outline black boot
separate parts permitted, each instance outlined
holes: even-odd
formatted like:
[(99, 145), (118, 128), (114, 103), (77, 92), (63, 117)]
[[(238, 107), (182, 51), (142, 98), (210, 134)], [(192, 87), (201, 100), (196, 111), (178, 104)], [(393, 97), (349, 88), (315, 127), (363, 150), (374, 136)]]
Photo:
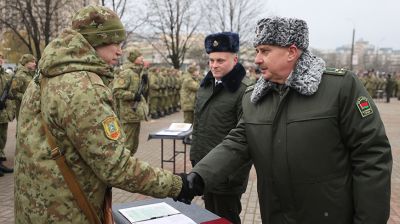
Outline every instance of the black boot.
[(13, 171), (13, 168), (9, 168), (2, 164), (4, 163), (0, 162), (0, 172), (5, 173), (13, 173), (14, 169)]
[(4, 174), (1, 170), (0, 173), (0, 177), (4, 176)]

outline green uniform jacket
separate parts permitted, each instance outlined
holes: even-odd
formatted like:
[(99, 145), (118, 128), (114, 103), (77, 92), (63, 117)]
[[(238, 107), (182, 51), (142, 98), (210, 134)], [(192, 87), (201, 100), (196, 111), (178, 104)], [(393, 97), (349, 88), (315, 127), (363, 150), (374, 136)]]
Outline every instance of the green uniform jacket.
[[(5, 108), (2, 110), (0, 110), (0, 123), (6, 123), (10, 122), (14, 119), (15, 115), (15, 103), (13, 99), (14, 99), (12, 92), (10, 90), (8, 99), (6, 101), (6, 108)], [(4, 71), (4, 70), (0, 65), (0, 97), (6, 85), (10, 80), (11, 79), (11, 75), (10, 75)]]
[(195, 100), (197, 91), (199, 89), (200, 83), (190, 74), (184, 74), (184, 76), (181, 89), (180, 91), (180, 95), (181, 107), (183, 111), (194, 111)]
[(75, 201), (60, 172), (59, 168), (51, 157), (45, 134), (41, 125), (41, 113), (51, 132), (55, 137), (59, 148), (65, 151), (66, 162), (75, 174), (80, 185), (89, 201), (93, 206), (99, 217), (103, 217), (102, 212), (102, 206), (106, 188), (110, 186), (155, 197), (175, 197), (179, 194), (182, 183), (180, 177), (161, 169), (152, 167), (147, 163), (130, 156), (130, 151), (124, 147), (125, 135), (112, 108), (112, 94), (105, 82), (113, 77), (109, 67), (99, 57), (82, 35), (67, 28), (60, 36), (51, 42), (46, 48), (39, 63), (42, 77), (42, 94), (39, 86), (34, 82), (30, 83), (22, 100), (17, 141), (14, 176), (15, 180), (15, 223), (90, 223)]
[(133, 106), (135, 103), (134, 98), (138, 91), (140, 84), (140, 74), (136, 72), (140, 69), (134, 64), (129, 62), (123, 65), (123, 70), (116, 75), (113, 82), (113, 95), (116, 101), (116, 110), (118, 117), (122, 123), (139, 122), (145, 118), (145, 113), (144, 106), (146, 106), (146, 101), (142, 95), (140, 102), (136, 102), (136, 110), (133, 110)]
[(380, 224), (387, 223), (390, 209), (390, 179), (392, 162), (391, 149), (377, 108), (369, 95), (355, 75), (349, 72), (322, 74), (322, 80), (316, 93), (310, 96), (303, 95), (290, 88), (280, 91), (274, 88), (256, 103), (249, 101), (252, 91), (248, 91), (243, 98), (243, 116), (235, 129), (231, 131), (224, 141), (204, 158), (193, 170), (202, 176), (206, 185), (212, 185), (225, 175), (233, 172), (251, 159), (257, 171), (258, 192), (262, 222), (272, 224)]
[(12, 91), (16, 105), (16, 113), (18, 116), (19, 112), (20, 106), (22, 100), (23, 94), (24, 94), (29, 83), (32, 79), (34, 74), (34, 71), (29, 70), (25, 67), (21, 65), (19, 65), (18, 69), (15, 75), (14, 81), (13, 82)]
[[(194, 115), (194, 124), (192, 136), (192, 143), (190, 151), (190, 160), (194, 160), (196, 164), (216, 146), (223, 141), (224, 137), (235, 127), (242, 113), (242, 98), (246, 89), (250, 84), (250, 80), (245, 77), (245, 70), (241, 64), (237, 64), (230, 73), (223, 77), (221, 86), (215, 87), (215, 80), (210, 71), (203, 80), (197, 94)], [(237, 194), (245, 192), (247, 185), (249, 171), (252, 165), (250, 161), (248, 163), (241, 165), (237, 172), (219, 176), (224, 181), (219, 185), (207, 191), (221, 194)]]

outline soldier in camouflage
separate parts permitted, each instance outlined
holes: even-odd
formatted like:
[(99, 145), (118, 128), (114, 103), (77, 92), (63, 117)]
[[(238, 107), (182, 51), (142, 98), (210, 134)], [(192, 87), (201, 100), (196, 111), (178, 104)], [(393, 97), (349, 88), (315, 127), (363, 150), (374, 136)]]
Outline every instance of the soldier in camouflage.
[(190, 66), (188, 69), (188, 73), (184, 74), (181, 91), (180, 93), (181, 95), (180, 100), (181, 98), (181, 106), (183, 111), (184, 119), (184, 123), (193, 123), (194, 117), (194, 109), (196, 94), (200, 86), (200, 82), (198, 80), (199, 75), (199, 71), (196, 66)]
[[(10, 122), (14, 119), (15, 109), (15, 105), (13, 101), (11, 100), (13, 95), (9, 95), (8, 99), (6, 99), (5, 104), (5, 108), (3, 108), (0, 112), (0, 176), (4, 176), (4, 173), (12, 173), (14, 169), (6, 167), (2, 162), (6, 161), (6, 156), (4, 152), (5, 147), (7, 139), (7, 136), (8, 122)], [(2, 66), (4, 62), (4, 57), (0, 52), (0, 94), (1, 96), (7, 83), (8, 82), (9, 82), (11, 78), (9, 74), (5, 72), (4, 68)]]
[(14, 98), (16, 105), (16, 117), (18, 121), (18, 119), (19, 111), (22, 98), (23, 95), (29, 83), (32, 79), (34, 75), (36, 67), (36, 58), (31, 54), (25, 54), (20, 58), (19, 63), (19, 65), (13, 82), (12, 93), (13, 91)]
[(146, 85), (146, 83), (142, 83), (141, 74), (143, 66), (143, 55), (137, 50), (133, 50), (129, 52), (127, 59), (129, 60), (123, 65), (123, 70), (115, 76), (112, 92), (115, 99), (115, 110), (122, 125), (122, 127), (126, 135), (126, 147), (131, 151), (131, 155), (135, 154), (137, 150), (139, 142), (140, 125), (140, 121), (146, 118), (148, 111), (147, 104), (142, 92), (139, 90), (141, 85)]
[(117, 63), (121, 53), (120, 43), (125, 39), (125, 30), (116, 13), (102, 6), (88, 6), (79, 10), (73, 18), (71, 29), (66, 29), (46, 47), (39, 62), (40, 76), (30, 83), (22, 99), (17, 139), (17, 149), (15, 161), (15, 223), (89, 223), (88, 219), (77, 204), (56, 163), (51, 157), (42, 122), (46, 123), (60, 150), (64, 153), (67, 164), (76, 175), (76, 180), (101, 220), (103, 216), (102, 209), (106, 188), (110, 186), (155, 197), (173, 197), (179, 200), (188, 196), (193, 198), (184, 173), (179, 176), (165, 170), (152, 167), (147, 163), (134, 158), (126, 147), (126, 136), (112, 108), (112, 94), (107, 85), (112, 78), (111, 66)]

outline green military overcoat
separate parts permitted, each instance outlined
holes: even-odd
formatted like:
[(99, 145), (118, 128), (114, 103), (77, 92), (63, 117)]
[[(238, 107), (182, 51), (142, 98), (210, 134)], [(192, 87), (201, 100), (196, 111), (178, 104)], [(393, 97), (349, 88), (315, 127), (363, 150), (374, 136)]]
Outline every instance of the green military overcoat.
[(257, 174), (258, 192), (262, 222), (272, 224), (369, 224), (387, 223), (390, 210), (390, 181), (392, 161), (391, 150), (378, 110), (368, 93), (354, 74), (350, 72), (334, 72), (326, 71), (322, 76), (322, 81), (313, 95), (305, 95), (297, 91), (308, 87), (305, 82), (295, 84), (296, 89), (290, 87), (282, 88), (272, 85), (257, 102), (251, 101), (252, 93), (257, 91), (250, 88), (243, 98), (243, 116), (235, 129), (230, 132), (223, 142), (209, 153), (193, 170), (202, 177), (207, 187), (213, 186), (226, 174), (232, 173), (249, 160), (253, 161)]
[[(223, 77), (221, 86), (215, 87), (215, 80), (212, 75), (211, 70), (202, 81), (196, 97), (196, 102), (194, 114), (194, 124), (192, 136), (192, 143), (190, 151), (190, 159), (197, 163), (205, 156), (216, 146), (223, 141), (224, 137), (235, 127), (242, 113), (242, 107), (241, 103), (245, 90), (252, 83), (245, 75), (245, 70), (241, 64), (236, 64), (232, 71)], [(250, 168), (252, 164), (249, 162), (244, 164), (234, 173), (220, 177), (224, 182), (207, 191), (220, 194), (239, 194), (245, 192)]]

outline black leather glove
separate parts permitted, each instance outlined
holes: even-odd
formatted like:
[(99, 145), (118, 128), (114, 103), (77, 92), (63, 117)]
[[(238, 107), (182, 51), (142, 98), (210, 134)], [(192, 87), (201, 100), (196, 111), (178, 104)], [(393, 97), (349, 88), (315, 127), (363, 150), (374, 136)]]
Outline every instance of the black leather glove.
[(182, 202), (186, 204), (190, 204), (194, 197), (194, 191), (192, 191), (189, 187), (189, 183), (187, 178), (188, 174), (183, 173), (179, 173), (181, 174), (177, 174), (181, 177), (182, 181), (182, 186), (181, 191), (177, 197), (178, 198), (174, 198), (173, 197), (174, 201), (178, 201)]
[(201, 176), (194, 172), (192, 172), (188, 174), (186, 178), (190, 189), (193, 191), (195, 196), (199, 196), (203, 195), (204, 187), (204, 183), (202, 178), (201, 177)]

